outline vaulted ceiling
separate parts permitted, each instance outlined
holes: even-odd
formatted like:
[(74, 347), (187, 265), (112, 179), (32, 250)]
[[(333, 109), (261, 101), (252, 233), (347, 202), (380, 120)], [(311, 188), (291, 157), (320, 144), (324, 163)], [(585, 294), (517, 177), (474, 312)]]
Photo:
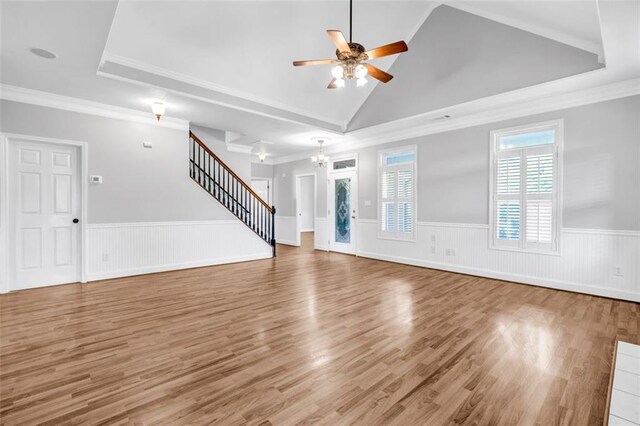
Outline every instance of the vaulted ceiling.
[[(358, 142), (408, 125), (423, 126), (444, 112), (457, 118), (488, 107), (481, 102), (491, 99), (494, 107), (518, 93), (519, 100), (609, 84), (640, 76), (640, 52), (632, 50), (637, 23), (638, 2), (556, 1), (472, 1), (447, 4), (425, 1), (354, 1), (353, 39), (369, 48), (403, 39), (409, 43), (408, 53), (376, 60), (376, 65), (396, 76), (386, 86), (371, 80), (364, 88), (325, 89), (331, 75), (329, 66), (294, 68), (290, 62), (297, 59), (332, 58), (335, 50), (324, 32), (328, 29), (348, 30), (348, 1), (228, 1), (182, 2), (110, 1), (2, 2), (1, 80), (5, 94), (24, 88), (147, 112), (152, 99), (166, 98), (168, 116), (228, 132), (235, 144), (283, 158), (314, 149), (311, 136), (331, 136), (335, 145)], [(49, 62), (28, 52), (36, 46), (58, 53), (58, 59)]]

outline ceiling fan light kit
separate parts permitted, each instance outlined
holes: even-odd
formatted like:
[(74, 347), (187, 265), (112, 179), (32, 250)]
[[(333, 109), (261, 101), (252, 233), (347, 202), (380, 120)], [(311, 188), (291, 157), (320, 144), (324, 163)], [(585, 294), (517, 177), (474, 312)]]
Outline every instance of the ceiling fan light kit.
[(356, 79), (356, 87), (363, 87), (367, 82), (366, 76), (368, 75), (384, 83), (390, 81), (394, 76), (368, 63), (369, 60), (405, 52), (409, 49), (404, 40), (386, 45), (367, 51), (363, 45), (352, 42), (352, 0), (350, 0), (350, 40), (348, 43), (340, 30), (327, 30), (327, 34), (336, 47), (336, 59), (308, 60), (296, 61), (292, 62), (294, 66), (338, 64), (331, 69), (332, 80), (326, 88), (333, 89), (345, 87), (345, 80), (351, 80)]

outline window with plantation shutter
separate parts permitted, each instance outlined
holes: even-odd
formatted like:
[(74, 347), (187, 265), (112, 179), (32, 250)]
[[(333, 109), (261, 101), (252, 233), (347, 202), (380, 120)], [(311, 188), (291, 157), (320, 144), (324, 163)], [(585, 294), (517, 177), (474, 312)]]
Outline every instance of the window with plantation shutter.
[(559, 210), (560, 188), (559, 182), (560, 170), (560, 150), (562, 138), (562, 120), (491, 132), (492, 151), (491, 157), (490, 245), (495, 248), (504, 248), (556, 252), (559, 245), (560, 214)]
[(404, 148), (380, 152), (379, 175), (379, 237), (406, 240), (415, 240), (416, 218), (415, 206), (416, 200), (415, 176), (416, 172), (416, 151), (415, 147)]

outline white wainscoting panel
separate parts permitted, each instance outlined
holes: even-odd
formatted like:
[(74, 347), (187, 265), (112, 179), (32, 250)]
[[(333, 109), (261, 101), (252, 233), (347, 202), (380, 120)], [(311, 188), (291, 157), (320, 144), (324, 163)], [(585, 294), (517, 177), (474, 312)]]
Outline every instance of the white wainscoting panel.
[(315, 227), (314, 244), (314, 248), (320, 250), (328, 250), (328, 237), (329, 239), (328, 230), (328, 221), (326, 217), (315, 217)]
[[(418, 223), (417, 242), (410, 242), (379, 239), (377, 235), (377, 220), (359, 220), (357, 256), (366, 257), (511, 281), (640, 302), (640, 231), (617, 231), (564, 228), (561, 235), (560, 255), (556, 255), (488, 249), (488, 229), (487, 225), (435, 223)], [(447, 250), (454, 250), (454, 254), (447, 255)], [(621, 275), (616, 275), (619, 266)]]
[(222, 220), (218, 221), (200, 221), (178, 222), (100, 224), (91, 224), (87, 226), (87, 276), (90, 281), (124, 276), (252, 260), (270, 258), (272, 254), (272, 247), (262, 240), (242, 223), (234, 220)]
[(297, 246), (299, 245), (296, 233), (297, 229), (296, 218), (295, 216), (278, 216), (276, 213), (275, 220), (275, 225), (276, 243)]

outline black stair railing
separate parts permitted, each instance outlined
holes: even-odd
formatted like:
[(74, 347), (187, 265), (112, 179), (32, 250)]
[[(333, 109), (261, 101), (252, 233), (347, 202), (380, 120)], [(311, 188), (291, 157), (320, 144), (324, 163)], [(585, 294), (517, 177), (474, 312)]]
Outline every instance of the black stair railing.
[(275, 207), (269, 205), (257, 194), (194, 134), (190, 131), (190, 177), (267, 243), (271, 245), (273, 256), (276, 256), (275, 229)]

